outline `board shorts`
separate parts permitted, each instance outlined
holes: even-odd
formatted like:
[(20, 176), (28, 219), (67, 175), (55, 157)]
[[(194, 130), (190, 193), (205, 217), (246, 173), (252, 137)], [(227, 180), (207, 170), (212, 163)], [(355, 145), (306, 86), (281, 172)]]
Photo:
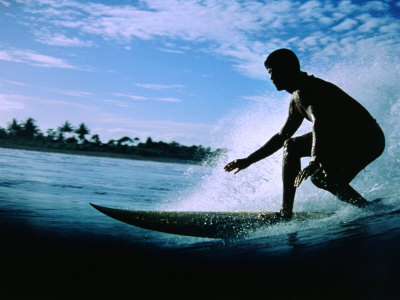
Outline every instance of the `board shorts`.
[[(319, 159), (322, 165), (323, 170), (321, 176), (326, 177), (328, 181), (347, 184), (354, 179), (357, 174), (383, 153), (385, 146), (385, 138), (383, 132), (376, 122), (372, 125), (356, 133), (347, 132), (346, 134), (338, 135), (330, 139), (330, 144), (325, 149), (324, 155)], [(301, 157), (311, 156), (311, 152), (313, 136), (311, 132), (304, 135), (292, 138), (296, 145), (295, 147)]]

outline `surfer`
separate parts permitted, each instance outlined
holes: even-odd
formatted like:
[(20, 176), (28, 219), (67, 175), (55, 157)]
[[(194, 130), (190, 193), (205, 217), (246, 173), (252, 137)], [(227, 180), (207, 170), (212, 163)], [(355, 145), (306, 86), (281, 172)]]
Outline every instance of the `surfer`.
[[(275, 215), (279, 218), (286, 219), (291, 219), (296, 189), (308, 176), (316, 186), (332, 193), (339, 199), (359, 207), (365, 207), (368, 203), (350, 184), (354, 177), (369, 164), (382, 154), (385, 146), (384, 134), (376, 121), (362, 105), (334, 84), (320, 79), (301, 71), (298, 57), (289, 49), (280, 49), (271, 53), (267, 58), (264, 64), (276, 89), (280, 91), (285, 90), (292, 94), (287, 120), (281, 130), (259, 149), (245, 158), (235, 160), (227, 164), (224, 169), (229, 172), (236, 170), (234, 174), (271, 155), (283, 147), (283, 194), (282, 209)], [(292, 137), (302, 123), (305, 118), (313, 124), (312, 132), (296, 137)], [(310, 164), (301, 171), (301, 157), (311, 157)]]

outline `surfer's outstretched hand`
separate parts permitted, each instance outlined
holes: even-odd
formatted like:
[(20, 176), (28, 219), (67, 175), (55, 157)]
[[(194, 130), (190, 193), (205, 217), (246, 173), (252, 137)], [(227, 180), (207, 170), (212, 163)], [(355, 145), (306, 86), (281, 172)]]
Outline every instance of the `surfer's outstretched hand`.
[(233, 170), (238, 169), (233, 173), (235, 174), (251, 165), (251, 163), (245, 158), (243, 159), (237, 159), (227, 164), (224, 168), (224, 169), (226, 172), (230, 172)]

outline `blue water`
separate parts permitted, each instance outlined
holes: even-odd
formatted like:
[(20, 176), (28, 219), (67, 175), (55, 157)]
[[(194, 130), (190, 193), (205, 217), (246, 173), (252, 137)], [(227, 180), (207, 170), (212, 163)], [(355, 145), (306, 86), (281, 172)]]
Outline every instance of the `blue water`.
[[(393, 178), (392, 184), (372, 184), (362, 191), (370, 198), (384, 198), (380, 203), (365, 209), (359, 209), (341, 203), (329, 195), (307, 193), (307, 188), (300, 193), (296, 210), (314, 210), (335, 212), (333, 216), (320, 220), (290, 222), (257, 231), (244, 238), (229, 241), (181, 236), (147, 230), (128, 225), (105, 216), (91, 207), (89, 202), (112, 207), (152, 210), (235, 210), (267, 210), (280, 205), (280, 198), (271, 198), (241, 183), (244, 179), (239, 179), (236, 188), (231, 175), (220, 171), (222, 161), (214, 167), (35, 152), (0, 148), (0, 229), (2, 240), (2, 270), (6, 278), (1, 284), (3, 295), (10, 287), (12, 293), (26, 291), (23, 297), (32, 295), (30, 288), (36, 291), (87, 289), (89, 297), (104, 297), (103, 290), (113, 286), (109, 299), (115, 299), (115, 291), (164, 297), (168, 294), (188, 299), (188, 290), (203, 299), (211, 294), (218, 298), (259, 296), (268, 288), (270, 294), (275, 293), (282, 299), (297, 299), (301, 290), (308, 299), (319, 299), (327, 284), (337, 286), (330, 293), (332, 299), (344, 299), (350, 295), (352, 299), (396, 299), (396, 283), (400, 277), (400, 212), (398, 196), (399, 178)], [(243, 196), (241, 189), (252, 191), (247, 197)], [(286, 291), (287, 298), (281, 295), (289, 284), (292, 288)], [(370, 176), (371, 171), (360, 177)]]
[[(227, 196), (219, 202), (215, 202), (215, 209), (207, 196), (211, 191), (199, 192), (199, 188), (216, 176), (213, 172), (219, 172), (215, 167), (83, 156), (4, 149), (0, 149), (0, 210), (3, 215), (12, 216), (11, 221), (24, 224), (34, 231), (54, 238), (101, 237), (111, 242), (117, 240), (163, 251), (169, 251), (200, 254), (204, 256), (211, 255), (210, 249), (219, 249), (221, 255), (225, 253), (233, 254), (245, 251), (254, 255), (267, 255), (286, 252), (298, 248), (304, 249), (327, 245), (360, 236), (367, 237), (385, 234), (400, 229), (400, 210), (397, 197), (397, 186), (390, 185), (373, 187), (368, 196), (383, 199), (380, 203), (366, 209), (358, 209), (342, 203), (332, 198), (316, 200), (311, 197), (308, 204), (301, 205), (309, 210), (320, 210), (334, 212), (333, 216), (325, 219), (286, 223), (257, 231), (244, 238), (228, 242), (219, 240), (179, 236), (140, 229), (120, 222), (101, 214), (90, 206), (89, 201), (103, 206), (146, 210), (252, 210), (255, 206), (259, 212), (264, 207), (268, 208), (268, 203), (264, 203), (262, 198), (256, 200), (248, 198), (249, 206), (244, 198), (240, 202), (236, 204), (233, 196), (231, 203), (224, 208), (220, 204), (227, 201)], [(229, 178), (229, 174), (222, 173), (218, 176)], [(278, 197), (275, 204), (280, 205)]]
[(22, 222), (29, 225), (31, 229), (45, 233), (50, 236), (66, 236), (103, 234), (112, 238), (128, 240), (146, 239), (151, 233), (136, 229), (110, 219), (102, 215), (90, 206), (88, 202), (117, 207), (127, 207), (147, 210), (158, 209), (172, 199), (171, 193), (185, 189), (206, 170), (197, 166), (198, 172), (189, 175), (184, 175), (189, 166), (178, 164), (162, 163), (143, 161), (105, 158), (5, 149), (0, 149), (0, 209), (5, 212), (12, 211), (15, 222)]

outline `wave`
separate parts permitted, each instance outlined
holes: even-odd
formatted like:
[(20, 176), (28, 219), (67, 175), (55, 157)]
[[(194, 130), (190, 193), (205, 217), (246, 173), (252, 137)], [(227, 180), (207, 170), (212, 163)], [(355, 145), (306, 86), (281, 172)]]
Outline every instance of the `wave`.
[[(265, 98), (265, 102), (254, 102), (234, 110), (220, 121), (216, 134), (222, 137), (221, 147), (229, 150), (227, 154), (219, 159), (215, 167), (194, 186), (180, 193), (180, 200), (172, 204), (172, 208), (182, 210), (247, 211), (280, 209), (282, 193), (281, 172), (282, 153), (279, 151), (270, 157), (251, 166), (236, 175), (225, 173), (222, 167), (228, 162), (237, 158), (245, 157), (260, 147), (274, 134), (279, 131), (286, 118), (290, 94), (276, 93)], [(400, 187), (400, 87), (398, 83), (400, 72), (400, 52), (386, 43), (354, 52), (351, 57), (338, 57), (328, 63), (317, 65), (305, 69), (308, 73), (332, 82), (340, 87), (366, 107), (381, 126), (386, 136), (386, 148), (382, 156), (372, 163), (353, 180), (352, 185), (369, 200), (381, 197), (397, 203), (397, 191)], [(307, 180), (297, 191), (294, 210), (335, 211), (347, 206), (327, 192), (318, 189)], [(311, 125), (304, 122), (297, 134), (302, 134), (311, 130)], [(303, 167), (308, 163), (305, 157), (302, 161)]]

